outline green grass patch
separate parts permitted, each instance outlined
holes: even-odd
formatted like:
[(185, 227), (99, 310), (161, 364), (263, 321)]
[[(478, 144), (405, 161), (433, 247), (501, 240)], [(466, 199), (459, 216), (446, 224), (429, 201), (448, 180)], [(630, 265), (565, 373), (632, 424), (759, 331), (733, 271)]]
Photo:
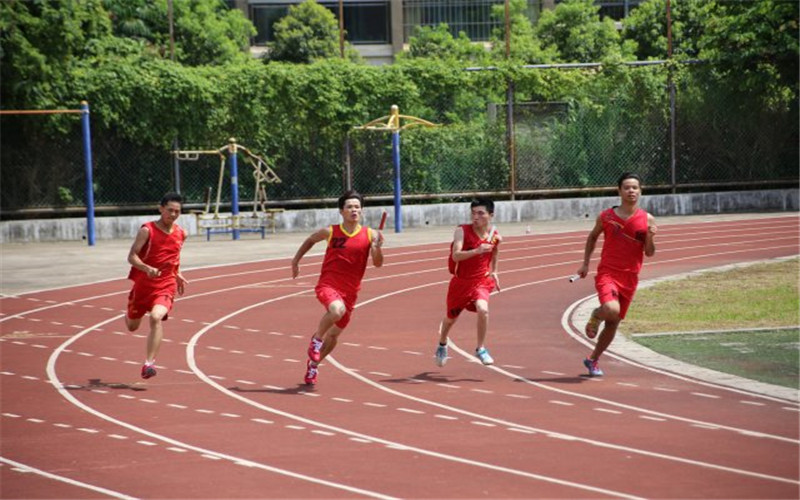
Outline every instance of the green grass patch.
[(787, 330), (746, 331), (706, 334), (681, 334), (639, 338), (635, 338), (636, 342), (664, 355), (699, 366), (759, 381), (799, 389), (800, 365), (798, 361), (798, 350), (800, 346), (800, 328)]
[[(697, 365), (761, 381), (797, 388), (800, 347), (800, 297), (798, 282), (800, 274), (800, 259), (761, 264), (720, 272), (709, 272), (679, 280), (663, 282), (638, 291), (621, 330), (627, 335), (638, 333), (683, 332), (714, 330), (737, 330), (730, 333), (718, 334), (636, 338), (637, 342), (665, 355)], [(744, 331), (764, 327), (798, 327), (790, 330), (763, 332)]]

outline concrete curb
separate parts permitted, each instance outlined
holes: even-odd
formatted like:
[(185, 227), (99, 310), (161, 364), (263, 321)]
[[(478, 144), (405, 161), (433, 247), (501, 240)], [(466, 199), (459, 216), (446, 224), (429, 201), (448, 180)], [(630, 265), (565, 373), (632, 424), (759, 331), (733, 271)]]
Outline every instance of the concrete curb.
[[(733, 389), (738, 392), (755, 394), (789, 402), (800, 403), (800, 390), (769, 384), (697, 366), (668, 357), (651, 350), (628, 338), (620, 329), (612, 344), (606, 352), (621, 360), (703, 383)], [(583, 335), (583, 326), (588, 321), (592, 310), (597, 306), (596, 293), (579, 301), (571, 310), (565, 323), (570, 325), (572, 330), (567, 332), (582, 343), (593, 348), (596, 342), (588, 339)], [(710, 272), (722, 272), (730, 269), (746, 267), (757, 264), (787, 260), (796, 257), (764, 260), (723, 266), (685, 273), (641, 282), (639, 288), (645, 288), (661, 282), (677, 280)]]

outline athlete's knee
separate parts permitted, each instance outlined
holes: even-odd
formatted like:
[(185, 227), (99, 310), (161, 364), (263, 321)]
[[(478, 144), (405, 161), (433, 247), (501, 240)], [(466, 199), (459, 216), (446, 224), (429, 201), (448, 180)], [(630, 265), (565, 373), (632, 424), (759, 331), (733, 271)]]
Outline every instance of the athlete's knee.
[(329, 313), (336, 322), (342, 319), (346, 313), (346, 307), (340, 302), (333, 302), (329, 307)]
[(153, 308), (150, 312), (150, 320), (151, 324), (154, 323), (163, 321), (169, 311), (163, 306), (158, 305), (153, 307)]
[(476, 313), (481, 317), (488, 317), (489, 313), (489, 306), (487, 302), (480, 300), (475, 302)]
[(126, 327), (129, 332), (133, 332), (137, 330), (139, 327), (141, 322), (141, 318), (138, 318), (134, 319), (126, 317), (125, 320)]
[(602, 309), (602, 314), (603, 318), (606, 323), (619, 323), (620, 319), (620, 307), (619, 303), (615, 301), (611, 301), (603, 304)]

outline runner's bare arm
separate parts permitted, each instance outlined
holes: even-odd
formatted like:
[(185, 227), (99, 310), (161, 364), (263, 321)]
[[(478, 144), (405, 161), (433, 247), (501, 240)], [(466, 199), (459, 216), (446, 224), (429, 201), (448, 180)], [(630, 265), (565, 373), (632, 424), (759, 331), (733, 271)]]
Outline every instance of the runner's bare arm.
[(656, 250), (654, 240), (655, 235), (657, 232), (657, 226), (655, 222), (655, 218), (650, 214), (648, 212), (648, 229), (646, 237), (645, 242), (644, 252), (647, 257), (652, 257), (655, 253)]
[(374, 267), (380, 267), (383, 265), (383, 261), (382, 246), (384, 242), (382, 231), (378, 230), (373, 230), (370, 228), (367, 229), (371, 232), (372, 243), (370, 249), (371, 256)]
[(154, 278), (160, 275), (160, 270), (144, 263), (138, 254), (146, 244), (149, 238), (149, 229), (145, 227), (141, 227), (137, 233), (133, 244), (129, 252), (127, 260), (132, 266), (147, 274), (148, 278)]
[(598, 215), (595, 225), (588, 235), (585, 246), (583, 264), (578, 270), (576, 274), (583, 278), (587, 277), (591, 256), (596, 246), (597, 241), (602, 231), (602, 220), (600, 215)]
[(299, 263), (303, 256), (317, 243), (321, 241), (326, 240), (330, 237), (331, 233), (330, 225), (313, 233), (303, 242), (297, 251), (291, 263), (292, 274), (292, 278), (296, 278), (299, 274)]

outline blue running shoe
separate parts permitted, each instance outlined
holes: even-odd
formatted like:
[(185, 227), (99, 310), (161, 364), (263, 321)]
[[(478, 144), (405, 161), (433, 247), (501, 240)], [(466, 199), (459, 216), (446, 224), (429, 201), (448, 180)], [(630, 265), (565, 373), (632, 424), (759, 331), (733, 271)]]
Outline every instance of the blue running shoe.
[(480, 360), (483, 365), (492, 365), (494, 362), (493, 358), (490, 355), (488, 350), (484, 346), (483, 348), (477, 349), (475, 355)]
[(597, 361), (589, 358), (585, 358), (583, 362), (584, 366), (588, 369), (589, 375), (593, 377), (598, 376), (602, 376), (604, 375), (603, 371), (599, 367)]
[(436, 365), (442, 368), (446, 364), (448, 357), (448, 349), (446, 345), (438, 345), (435, 355)]

